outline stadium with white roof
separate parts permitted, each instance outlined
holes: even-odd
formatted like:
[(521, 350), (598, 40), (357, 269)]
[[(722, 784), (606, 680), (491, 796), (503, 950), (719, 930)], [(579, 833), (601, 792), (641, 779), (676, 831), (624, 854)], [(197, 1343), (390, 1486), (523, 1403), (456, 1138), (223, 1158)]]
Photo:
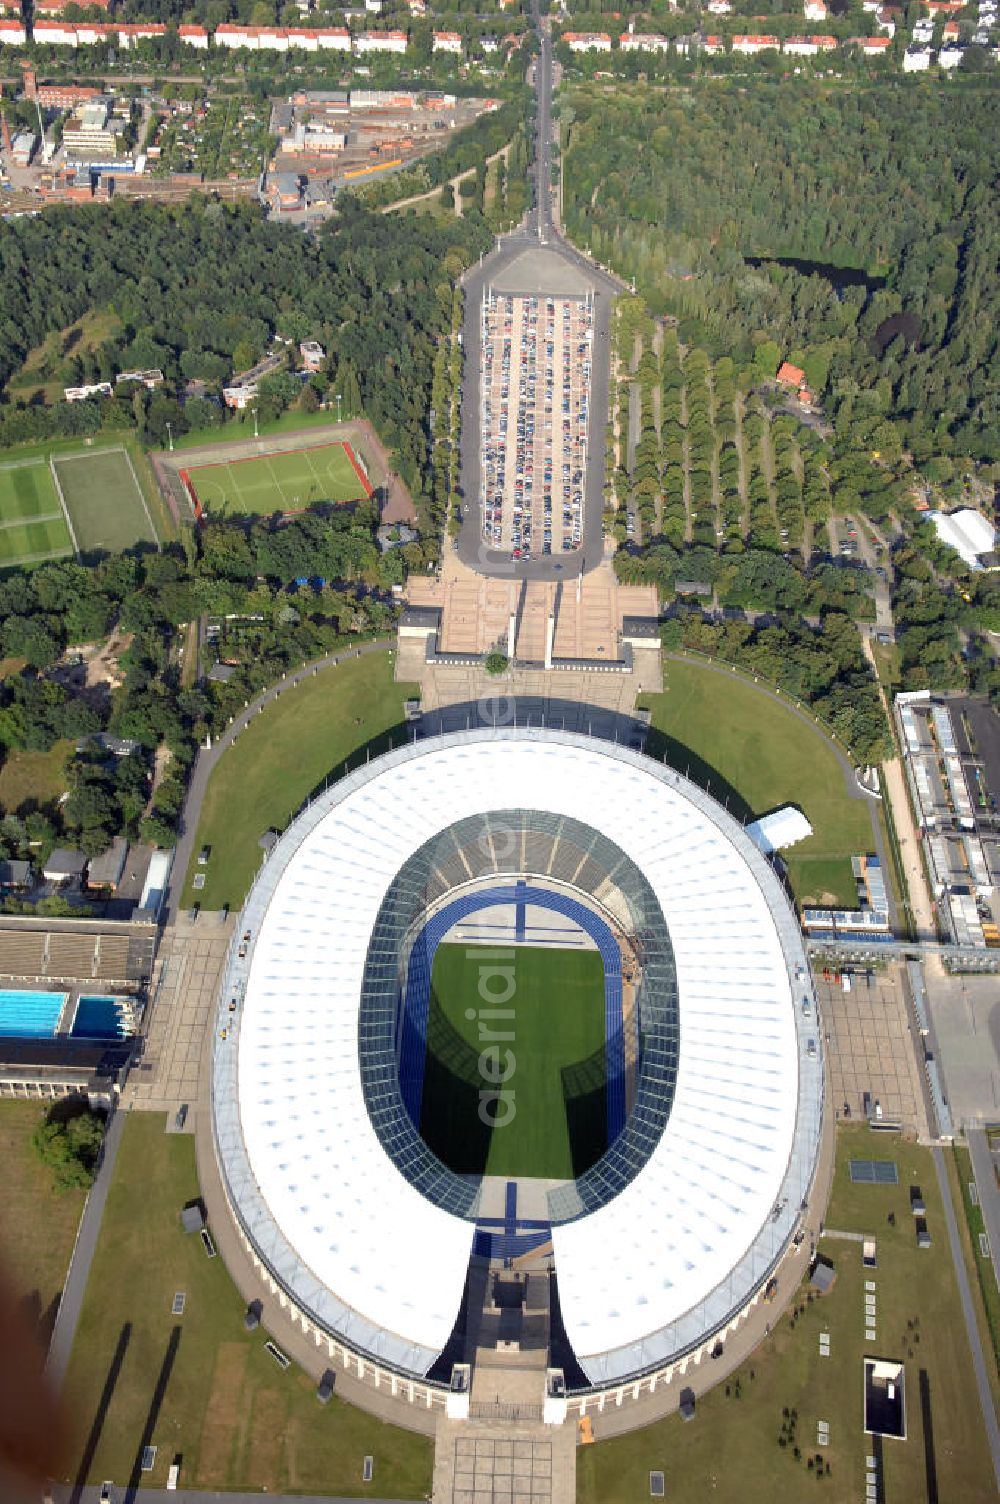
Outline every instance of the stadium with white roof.
[[(617, 1129), (601, 1158), (574, 1180), (541, 1188), (545, 1246), (558, 1296), (552, 1355), (581, 1394), (661, 1372), (725, 1334), (763, 1294), (801, 1228), (816, 1171), (823, 1121), (822, 1038), (799, 926), (772, 862), (721, 805), (677, 772), (625, 747), (560, 731), (507, 726), (419, 739), (351, 773), (312, 802), (276, 844), (247, 900), (220, 994), (213, 1069), (213, 1131), (223, 1184), (239, 1233), (267, 1285), (320, 1346), (392, 1384), (445, 1394), (477, 1260), (503, 1261), (513, 1247), (484, 1235), (487, 1185), (452, 1170), (423, 1142), (411, 1107), (413, 1038), (422, 1046), (425, 1017), (406, 996), (415, 953), (462, 914), (497, 903), (512, 883), (594, 935), (611, 976), (618, 948), (635, 961), (634, 1062)], [(609, 986), (608, 1051), (621, 1038), (621, 991)]]

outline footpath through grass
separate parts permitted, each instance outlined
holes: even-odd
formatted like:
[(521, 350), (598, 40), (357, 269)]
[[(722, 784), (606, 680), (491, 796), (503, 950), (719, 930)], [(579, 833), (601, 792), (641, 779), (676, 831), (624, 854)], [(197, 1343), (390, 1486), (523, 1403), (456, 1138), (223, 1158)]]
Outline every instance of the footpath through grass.
[[(511, 946), (509, 963), (488, 960), (481, 946), (439, 945), (434, 962), (420, 1130), (431, 1147), (458, 1173), (569, 1179), (594, 1163), (606, 1146), (606, 1075), (603, 965), (598, 952)], [(497, 1019), (498, 1003), (484, 1002), (478, 985), (486, 967), (492, 975), (486, 986), (497, 996), (507, 988), (495, 968), (510, 965), (513, 990), (502, 1008), (512, 1016)], [(506, 1078), (501, 1082), (484, 1080), (480, 1067), (481, 1052), (488, 1048), (491, 1031), (499, 1055), (487, 1068)], [(485, 1108), (497, 1125), (491, 1129), (480, 1117), (481, 1093), (501, 1090), (510, 1095)], [(485, 1037), (480, 1036), (479, 1010), (484, 1010)]]
[[(244, 1331), (245, 1307), (220, 1258), (208, 1260), (199, 1237), (182, 1233), (179, 1214), (183, 1205), (198, 1193), (193, 1136), (166, 1134), (163, 1115), (134, 1113), (127, 1119), (67, 1377), (66, 1401), (78, 1428), (64, 1481), (75, 1481), (82, 1469), (90, 1483), (112, 1478), (121, 1488), (129, 1482), (143, 1442), (158, 1447), (153, 1471), (142, 1475), (142, 1486), (162, 1490), (174, 1455), (182, 1454), (181, 1488), (361, 1496), (363, 1456), (374, 1456), (374, 1487), (385, 1498), (424, 1498), (430, 1489), (432, 1448), (428, 1439), (386, 1424), (334, 1398), (325, 1408), (316, 1401), (314, 1382), (294, 1366), (282, 1372), (265, 1350), (266, 1330)], [(176, 1292), (186, 1294), (183, 1315), (171, 1315)]]
[[(914, 1144), (858, 1126), (838, 1128), (837, 1170), (826, 1225), (839, 1230), (874, 1234), (877, 1240), (877, 1269), (863, 1269), (860, 1243), (823, 1237), (818, 1248), (838, 1272), (832, 1292), (810, 1299), (804, 1284), (793, 1309), (728, 1383), (701, 1393), (713, 1376), (703, 1363), (691, 1376), (698, 1399), (695, 1419), (686, 1425), (676, 1415), (633, 1434), (579, 1450), (578, 1504), (629, 1504), (649, 1497), (648, 1470), (664, 1469), (667, 1498), (677, 1504), (760, 1504), (817, 1497), (846, 1504), (865, 1499), (865, 1458), (875, 1449), (862, 1427), (862, 1360), (867, 1354), (905, 1362), (907, 1440), (884, 1442), (882, 1504), (919, 1504), (924, 1501), (990, 1504), (996, 1497), (991, 1463), (931, 1153)], [(848, 1157), (895, 1159), (900, 1176), (897, 1186), (851, 1185), (847, 1171)], [(917, 1249), (909, 1198), (910, 1185), (919, 1185), (925, 1200), (932, 1247)], [(865, 1280), (875, 1282), (877, 1340), (865, 1342)], [(829, 1445), (817, 1445), (817, 1422), (829, 1422)], [(807, 1461), (821, 1452), (825, 1469), (818, 1480)], [(819, 1333), (830, 1335), (830, 1357), (819, 1356)], [(788, 1443), (786, 1414), (795, 1418), (793, 1442)]]
[[(263, 857), (257, 841), (268, 828), (283, 830), (303, 801), (360, 749), (371, 743), (373, 756), (389, 747), (389, 733), (404, 721), (403, 701), (418, 694), (417, 686), (393, 683), (393, 657), (380, 651), (321, 670), (273, 700), (222, 755), (208, 783), (182, 900), (186, 906), (198, 901), (205, 910), (240, 907)], [(211, 853), (207, 867), (197, 867), (197, 854), (207, 845)], [(194, 874), (205, 872), (205, 887), (198, 892), (191, 887)]]
[(664, 662), (665, 692), (642, 698), (652, 713), (652, 730), (647, 749), (654, 758), (666, 753), (668, 760), (739, 814), (758, 817), (787, 802), (801, 807), (813, 827), (813, 835), (782, 854), (798, 902), (857, 904), (849, 856), (872, 850), (873, 838), (869, 804), (848, 794), (842, 769), (826, 735), (787, 706), (735, 674), (723, 673), (698, 660)]
[(47, 1344), (65, 1279), (86, 1194), (80, 1189), (56, 1191), (51, 1172), (36, 1155), (31, 1140), (35, 1128), (43, 1121), (49, 1104), (40, 1101), (0, 1100), (0, 1158), (3, 1186), (3, 1210), (0, 1216), (0, 1265), (16, 1294), (26, 1299), (38, 1321), (41, 1338)]

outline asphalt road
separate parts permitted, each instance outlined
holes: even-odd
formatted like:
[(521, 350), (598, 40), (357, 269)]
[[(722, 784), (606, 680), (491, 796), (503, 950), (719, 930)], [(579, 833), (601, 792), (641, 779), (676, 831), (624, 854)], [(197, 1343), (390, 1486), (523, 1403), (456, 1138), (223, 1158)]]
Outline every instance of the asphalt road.
[[(532, 21), (539, 35), (541, 49), (534, 72), (537, 97), (535, 167), (536, 202), (521, 229), (498, 240), (496, 249), (462, 279), (466, 299), (463, 330), (464, 370), (461, 399), (460, 461), (463, 525), (456, 545), (460, 560), (480, 574), (508, 579), (567, 580), (596, 569), (603, 559), (603, 500), (605, 439), (610, 377), (610, 316), (613, 297), (625, 286), (576, 249), (554, 228), (552, 214), (551, 153), (552, 50), (550, 37), (540, 24), (538, 0), (532, 0)], [(594, 288), (594, 339), (582, 547), (570, 554), (542, 556), (520, 561), (486, 547), (482, 535), (479, 500), (480, 482), (480, 368), (481, 346), (480, 309), (483, 289), (522, 253), (541, 244), (586, 278)]]
[(118, 1111), (113, 1117), (105, 1138), (99, 1170), (87, 1198), (54, 1326), (46, 1364), (46, 1371), (54, 1389), (59, 1390), (65, 1377), (73, 1344), (122, 1134), (125, 1113)]
[[(966, 1134), (984, 1222), (989, 1243), (995, 1278), (1000, 1287), (1000, 1191), (997, 1186), (995, 1164), (985, 1132), (978, 1128), (966, 1128)], [(979, 1251), (973, 1250), (977, 1257)]]
[(1000, 1493), (1000, 1433), (986, 1369), (986, 1362), (981, 1343), (959, 1237), (943, 1153), (940, 1147), (934, 1146), (932, 1150), (938, 1182), (940, 1188), (948, 1237), (973, 1363), (973, 1368), (994, 1469), (997, 1489)]
[(184, 883), (194, 846), (201, 806), (211, 774), (220, 756), (261, 709), (284, 692), (311, 676), (317, 670), (336, 665), (344, 660), (386, 650), (393, 645), (394, 640), (382, 638), (364, 642), (355, 647), (341, 649), (336, 653), (311, 662), (276, 683), (251, 702), (209, 749), (200, 748), (193, 767), (179, 823), (179, 838), (176, 844), (167, 893), (160, 914), (160, 924), (165, 926), (177, 917)]

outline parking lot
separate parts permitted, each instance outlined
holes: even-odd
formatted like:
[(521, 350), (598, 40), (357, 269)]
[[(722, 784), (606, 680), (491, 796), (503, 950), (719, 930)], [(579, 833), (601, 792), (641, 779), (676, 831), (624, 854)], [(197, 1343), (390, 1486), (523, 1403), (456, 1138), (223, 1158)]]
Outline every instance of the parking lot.
[(481, 408), (482, 472), (480, 495), (484, 539), (491, 548), (509, 552), (513, 559), (573, 551), (581, 546), (593, 347), (593, 304), (590, 292), (581, 297), (505, 294), (488, 289), (482, 303)]

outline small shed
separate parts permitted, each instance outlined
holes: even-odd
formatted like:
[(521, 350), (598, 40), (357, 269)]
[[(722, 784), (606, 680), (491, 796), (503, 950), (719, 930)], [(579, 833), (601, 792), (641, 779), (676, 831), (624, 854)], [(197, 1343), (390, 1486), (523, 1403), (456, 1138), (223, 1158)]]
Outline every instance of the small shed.
[(88, 888), (116, 891), (122, 877), (128, 855), (129, 845), (125, 837), (116, 837), (109, 848), (98, 856), (91, 859), (88, 869)]
[(810, 1274), (810, 1285), (821, 1294), (825, 1294), (832, 1289), (836, 1279), (836, 1271), (832, 1265), (824, 1261), (817, 1259), (814, 1264)]
[(0, 890), (25, 890), (31, 887), (32, 881), (32, 869), (30, 860), (16, 859), (0, 860)]
[(56, 847), (43, 865), (43, 877), (47, 881), (59, 884), (82, 878), (87, 866), (87, 858), (84, 853), (74, 849)]
[(181, 1218), (183, 1230), (187, 1233), (201, 1232), (206, 1225), (203, 1207), (200, 1201), (195, 1201), (183, 1207), (181, 1211)]

